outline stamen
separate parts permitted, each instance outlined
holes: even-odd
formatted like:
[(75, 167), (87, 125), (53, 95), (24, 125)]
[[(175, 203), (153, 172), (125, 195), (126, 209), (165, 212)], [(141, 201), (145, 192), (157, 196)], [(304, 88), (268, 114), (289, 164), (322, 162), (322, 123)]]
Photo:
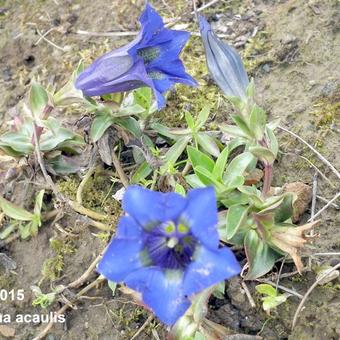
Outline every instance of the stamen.
[(138, 50), (137, 53), (140, 57), (142, 57), (145, 63), (149, 63), (159, 57), (160, 53), (160, 48), (158, 47), (146, 47), (148, 48), (143, 48)]
[(167, 242), (167, 246), (170, 248), (174, 248), (178, 243), (179, 240), (177, 238), (173, 237), (171, 237)]

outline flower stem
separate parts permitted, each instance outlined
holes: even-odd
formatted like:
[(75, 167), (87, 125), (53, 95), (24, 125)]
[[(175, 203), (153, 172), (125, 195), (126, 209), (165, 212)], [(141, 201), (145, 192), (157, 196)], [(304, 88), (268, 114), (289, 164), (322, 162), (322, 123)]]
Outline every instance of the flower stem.
[(115, 168), (121, 181), (125, 188), (127, 188), (129, 184), (128, 178), (127, 177), (116, 154), (113, 150), (112, 155), (112, 160)]
[(264, 168), (264, 177), (262, 193), (265, 197), (268, 194), (270, 189), (273, 175), (273, 168), (271, 164), (269, 164), (265, 163)]

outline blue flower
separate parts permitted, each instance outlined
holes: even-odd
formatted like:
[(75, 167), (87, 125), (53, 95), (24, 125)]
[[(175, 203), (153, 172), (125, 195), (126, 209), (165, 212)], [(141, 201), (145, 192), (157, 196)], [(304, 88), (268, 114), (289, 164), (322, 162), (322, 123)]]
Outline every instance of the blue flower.
[(199, 16), (199, 20), (201, 35), (205, 49), (207, 66), (212, 77), (227, 97), (228, 96), (239, 97), (245, 100), (246, 96), (246, 89), (249, 83), (248, 77), (241, 58), (235, 49), (224, 43), (218, 38), (212, 30), (209, 24), (203, 16)]
[(102, 95), (116, 92), (129, 91), (140, 87), (147, 86), (152, 88), (157, 99), (159, 109), (165, 105), (165, 100), (162, 94), (169, 89), (176, 83), (181, 83), (193, 86), (197, 85), (196, 81), (186, 73), (182, 62), (179, 58), (179, 55), (189, 38), (190, 34), (184, 31), (179, 31), (166, 29), (162, 19), (154, 9), (148, 3), (144, 11), (139, 19), (142, 27), (137, 37), (131, 42), (123, 47), (105, 54), (96, 60), (85, 70), (78, 77), (76, 81), (76, 87), (81, 90), (88, 96)]
[(215, 193), (213, 188), (196, 189), (189, 192), (186, 198), (176, 193), (163, 193), (151, 191), (138, 186), (130, 186), (125, 193), (123, 200), (123, 209), (128, 214), (120, 219), (116, 234), (98, 266), (98, 271), (109, 280), (117, 282), (123, 282), (130, 288), (142, 294), (143, 301), (165, 324), (172, 325), (184, 314), (191, 304), (190, 297), (199, 292), (239, 273), (240, 267), (233, 253), (227, 247), (219, 248), (219, 238), (217, 230), (217, 210)]

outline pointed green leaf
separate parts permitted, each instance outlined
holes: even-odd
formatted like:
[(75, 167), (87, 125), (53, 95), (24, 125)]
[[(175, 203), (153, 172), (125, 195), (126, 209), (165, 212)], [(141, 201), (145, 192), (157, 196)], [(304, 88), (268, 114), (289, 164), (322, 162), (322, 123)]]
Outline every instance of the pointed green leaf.
[(223, 176), (223, 180), (224, 184), (228, 187), (235, 179), (244, 173), (248, 166), (253, 160), (254, 158), (252, 154), (248, 152), (244, 152), (233, 159), (228, 166)]
[(171, 146), (169, 150), (166, 153), (163, 160), (164, 160), (165, 164), (161, 167), (161, 172), (167, 171), (168, 167), (169, 167), (169, 163), (173, 165), (175, 164), (178, 159), (184, 151), (191, 138), (190, 136), (184, 136), (177, 140), (175, 144)]
[(249, 265), (249, 270), (245, 279), (252, 280), (262, 276), (270, 271), (274, 265), (276, 260), (280, 256), (276, 252), (269, 247), (259, 236), (255, 230), (250, 230), (245, 234), (244, 245)]
[(196, 174), (186, 175), (185, 178), (186, 182), (193, 188), (201, 188), (205, 186), (203, 182), (198, 178)]
[(14, 219), (22, 221), (30, 221), (32, 220), (34, 215), (26, 210), (12, 203), (4, 198), (0, 196), (0, 207), (4, 214)]
[(279, 148), (277, 139), (272, 129), (270, 129), (267, 125), (266, 129), (266, 133), (269, 139), (270, 144), (270, 148), (273, 154), (274, 154), (276, 158), (278, 153)]
[(263, 307), (264, 311), (268, 311), (274, 308), (275, 308), (286, 301), (288, 296), (284, 294), (279, 295), (274, 297), (271, 296), (265, 297), (261, 300), (263, 300)]
[(218, 157), (214, 166), (213, 170), (213, 174), (217, 179), (222, 180), (222, 178), (227, 162), (229, 155), (229, 148), (227, 147), (225, 147)]
[(202, 166), (203, 167), (209, 171), (212, 172), (214, 167), (214, 161), (208, 156), (202, 152), (191, 146), (187, 146), (187, 153), (190, 161), (193, 167), (194, 168), (198, 166)]
[(205, 151), (211, 155), (215, 157), (218, 157), (220, 153), (219, 147), (218, 146), (216, 142), (212, 137), (205, 133), (201, 132), (196, 135), (197, 141), (200, 147)]
[(138, 167), (138, 168), (131, 178), (131, 182), (132, 184), (136, 184), (140, 183), (140, 181), (146, 178), (152, 171), (152, 169), (150, 165), (145, 161)]
[(48, 95), (46, 91), (42, 86), (37, 83), (33, 81), (31, 87), (29, 97), (29, 101), (31, 110), (33, 114), (33, 115), (36, 119), (40, 117), (41, 114), (45, 108), (48, 103)]
[(45, 191), (43, 188), (37, 195), (35, 200), (34, 213), (37, 216), (39, 216), (39, 220), (40, 220), (41, 210), (42, 208), (43, 198)]
[(94, 142), (98, 141), (103, 135), (108, 128), (114, 123), (114, 119), (111, 114), (104, 112), (102, 113), (97, 114), (92, 123), (90, 132), (90, 136), (93, 141)]
[(252, 130), (254, 135), (258, 141), (262, 140), (264, 135), (266, 123), (266, 115), (264, 110), (255, 104), (252, 108), (250, 115), (250, 126)]
[(228, 210), (226, 218), (226, 235), (227, 239), (231, 239), (237, 232), (240, 227), (246, 222), (249, 208), (248, 206), (238, 205), (232, 205)]
[(191, 114), (187, 111), (185, 113), (185, 119), (189, 128), (193, 131), (195, 131), (195, 122)]
[(259, 146), (251, 146), (250, 148), (249, 146), (249, 151), (256, 157), (263, 162), (265, 162), (269, 164), (273, 164), (276, 158), (272, 151), (267, 148)]
[(244, 134), (250, 138), (250, 139), (254, 137), (254, 133), (253, 130), (250, 129), (248, 125), (242, 117), (238, 115), (231, 115), (232, 120), (234, 121), (237, 126), (241, 129)]
[(207, 105), (206, 107), (205, 105), (198, 115), (196, 123), (196, 127), (197, 131), (201, 129), (205, 124), (209, 116), (211, 107)]
[(256, 291), (260, 293), (261, 294), (273, 297), (277, 296), (278, 294), (275, 288), (272, 286), (268, 284), (260, 284), (255, 287)]

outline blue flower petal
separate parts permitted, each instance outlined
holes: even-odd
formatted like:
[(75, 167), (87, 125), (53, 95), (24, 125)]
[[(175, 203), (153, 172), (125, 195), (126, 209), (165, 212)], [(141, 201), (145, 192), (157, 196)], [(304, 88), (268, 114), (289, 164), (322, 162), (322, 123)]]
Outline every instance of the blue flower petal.
[(185, 207), (187, 202), (185, 198), (178, 194), (174, 193), (164, 193), (156, 192), (137, 186), (130, 186), (124, 194), (122, 205), (124, 210), (139, 223), (143, 227), (149, 224), (155, 224), (170, 221), (175, 221), (178, 217)]
[(183, 293), (182, 284), (182, 273), (175, 271), (170, 271), (164, 272), (157, 268), (153, 267), (141, 269), (133, 273), (126, 278), (125, 282), (128, 287), (142, 293), (143, 302), (151, 309), (162, 322), (168, 325), (174, 324), (187, 310), (190, 306), (190, 302)]
[(183, 288), (184, 286), (184, 293), (188, 296), (199, 292), (222, 281), (240, 273), (241, 269), (240, 266), (231, 250), (225, 247), (214, 251), (208, 249), (202, 246), (198, 249), (196, 254), (194, 254), (194, 261), (188, 266), (184, 275)]
[(143, 266), (141, 262), (140, 255), (142, 248), (142, 240), (134, 239), (129, 240), (129, 239), (116, 238), (112, 240), (104, 254), (102, 259), (98, 265), (97, 271), (104, 276), (109, 280), (117, 282), (121, 282), (131, 273), (139, 269)]
[(234, 96), (242, 98), (246, 98), (246, 89), (249, 83), (248, 77), (241, 58), (235, 49), (224, 43), (217, 37), (204, 17), (200, 16), (199, 20), (201, 35), (205, 49), (207, 66), (211, 75), (226, 96)]
[(172, 31), (172, 39), (167, 41), (163, 43), (157, 44), (158, 54), (156, 58), (148, 63), (147, 67), (152, 68), (158, 68), (158, 67), (162, 68), (172, 61), (178, 59), (179, 55), (186, 43), (190, 36), (190, 32), (180, 31)]
[(115, 238), (132, 239), (140, 240), (142, 236), (143, 230), (140, 225), (136, 223), (136, 222), (132, 217), (128, 216), (125, 216), (121, 217), (118, 224), (116, 233)]
[(218, 249), (219, 237), (217, 230), (217, 221), (218, 223), (217, 211), (216, 196), (213, 187), (208, 187), (206, 188), (197, 189), (189, 191), (187, 197), (188, 201), (188, 205), (182, 213), (181, 218), (187, 223), (195, 237), (204, 245), (213, 249)]
[[(92, 76), (89, 76), (87, 82), (86, 75), (82, 79), (82, 73), (78, 78), (76, 83), (76, 87), (82, 90), (85, 95), (89, 96), (104, 95), (104, 94), (128, 91), (144, 86), (148, 86), (152, 88), (154, 86), (151, 80), (147, 74), (143, 61), (139, 60), (125, 73), (117, 77), (115, 77), (117, 75), (111, 70), (116, 66), (113, 64), (105, 64), (103, 68), (100, 73), (93, 72)], [(108, 75), (105, 79), (105, 72)], [(110, 75), (114, 76), (115, 78), (111, 78)]]

